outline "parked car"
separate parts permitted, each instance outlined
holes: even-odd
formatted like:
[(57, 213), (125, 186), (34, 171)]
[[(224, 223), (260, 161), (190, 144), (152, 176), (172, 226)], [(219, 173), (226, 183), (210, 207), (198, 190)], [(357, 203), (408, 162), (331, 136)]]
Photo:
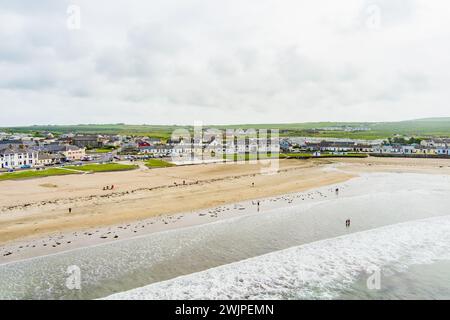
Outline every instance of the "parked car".
[(32, 167), (29, 165), (23, 165), (22, 164), (21, 169), (29, 169)]

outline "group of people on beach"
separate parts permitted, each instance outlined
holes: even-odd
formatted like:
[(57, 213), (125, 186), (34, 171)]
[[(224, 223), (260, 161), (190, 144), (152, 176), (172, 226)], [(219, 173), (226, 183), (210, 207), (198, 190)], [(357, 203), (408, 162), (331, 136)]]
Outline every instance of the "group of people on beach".
[(104, 192), (106, 190), (113, 190), (114, 189), (114, 185), (110, 185), (112, 186), (107, 186), (103, 187)]

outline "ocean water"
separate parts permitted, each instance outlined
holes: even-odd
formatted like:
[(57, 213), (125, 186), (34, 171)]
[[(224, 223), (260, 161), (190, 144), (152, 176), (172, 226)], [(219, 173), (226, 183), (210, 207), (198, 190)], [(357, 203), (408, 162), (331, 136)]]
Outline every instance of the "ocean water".
[[(450, 295), (449, 277), (443, 291), (441, 278), (449, 275), (448, 271), (433, 276), (437, 269), (450, 264), (450, 216), (445, 216), (402, 223), (315, 242), (287, 249), (166, 281), (110, 296), (107, 299), (290, 299), (377, 298), (412, 298), (413, 294), (408, 287), (412, 287), (407, 280), (418, 276), (420, 283), (415, 284), (420, 288), (414, 295), (429, 298), (444, 297)], [(380, 280), (374, 281), (367, 281), (376, 277)], [(425, 269), (417, 266), (426, 265)]]
[[(412, 279), (417, 278), (415, 291), (430, 299), (448, 296), (448, 273), (442, 272), (450, 259), (450, 177), (438, 175), (404, 174), (368, 174), (348, 182), (339, 196), (306, 203), (294, 203), (288, 207), (272, 209), (266, 212), (228, 219), (206, 225), (158, 233), (137, 238), (4, 265), (0, 265), (0, 299), (85, 299), (106, 297), (115, 298), (249, 298), (305, 299), (400, 298), (412, 298), (408, 288)], [(68, 269), (76, 265), (81, 273), (81, 290), (67, 289)], [(367, 287), (367, 279), (375, 274), (379, 275), (381, 286), (375, 290)], [(345, 228), (345, 221), (349, 217), (353, 223), (350, 228)]]
[(362, 276), (350, 286), (341, 292), (338, 299), (376, 299), (380, 300), (395, 299), (425, 299), (429, 300), (442, 299), (446, 300), (450, 299), (450, 260), (444, 260), (440, 259), (427, 264), (417, 264), (411, 265), (405, 270), (390, 273), (381, 277), (379, 289), (376, 290), (367, 288), (367, 278)]

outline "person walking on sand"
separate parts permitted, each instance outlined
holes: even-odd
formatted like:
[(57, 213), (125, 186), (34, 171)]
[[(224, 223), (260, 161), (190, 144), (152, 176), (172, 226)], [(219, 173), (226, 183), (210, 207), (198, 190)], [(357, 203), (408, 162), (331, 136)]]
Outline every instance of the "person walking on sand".
[(335, 193), (336, 191), (336, 195), (339, 195), (339, 188), (336, 188)]
[(72, 213), (72, 208), (69, 208), (68, 210), (70, 215), (71, 211)]
[(261, 211), (260, 210), (260, 202), (258, 199), (257, 204), (257, 212)]

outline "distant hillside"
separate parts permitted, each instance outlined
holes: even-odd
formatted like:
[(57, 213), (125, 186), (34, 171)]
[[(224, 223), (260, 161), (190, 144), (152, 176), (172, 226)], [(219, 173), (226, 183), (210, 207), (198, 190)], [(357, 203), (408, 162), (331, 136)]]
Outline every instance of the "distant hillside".
[[(231, 125), (227, 126), (223, 125), (213, 125), (204, 127), (212, 127), (221, 129), (230, 128), (239, 128), (246, 129), (250, 128), (261, 129), (279, 128), (281, 136), (307, 136), (364, 139), (384, 139), (397, 135), (395, 134), (415, 137), (442, 136), (450, 137), (450, 118), (446, 118), (433, 118), (412, 120), (395, 122), (320, 122), (277, 124), (253, 124)], [(160, 125), (137, 125), (115, 124), (81, 124), (79, 125), (40, 125), (24, 127), (12, 127), (0, 128), (0, 131), (28, 133), (36, 134), (48, 131), (57, 134), (69, 133), (69, 132), (89, 134), (108, 134), (141, 135), (167, 139), (175, 129), (183, 128), (192, 130), (192, 126)], [(357, 128), (354, 132), (351, 128)]]
[(428, 122), (439, 121), (437, 122), (442, 121), (450, 121), (450, 117), (437, 117), (435, 118), (427, 118), (412, 120), (413, 121), (421, 121)]

